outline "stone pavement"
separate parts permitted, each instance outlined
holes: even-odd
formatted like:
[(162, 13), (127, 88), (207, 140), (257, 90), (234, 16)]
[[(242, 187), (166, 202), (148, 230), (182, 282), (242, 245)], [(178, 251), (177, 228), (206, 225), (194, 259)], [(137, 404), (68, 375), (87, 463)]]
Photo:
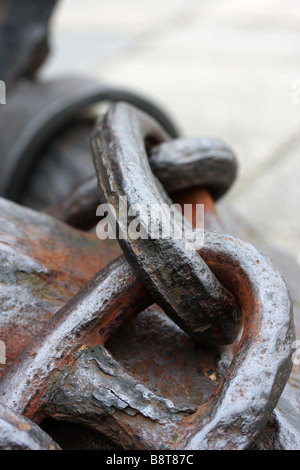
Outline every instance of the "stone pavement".
[(130, 87), (147, 95), (163, 106), (175, 120), (184, 135), (216, 135), (223, 138), (236, 152), (240, 165), (240, 173), (237, 181), (230, 193), (220, 205), (220, 212), (227, 203), (242, 216), (269, 242), (289, 253), (300, 264), (300, 58), (300, 9), (299, 0), (176, 0), (62, 0), (53, 19), (52, 32), (53, 54), (41, 73), (46, 77), (83, 73)]

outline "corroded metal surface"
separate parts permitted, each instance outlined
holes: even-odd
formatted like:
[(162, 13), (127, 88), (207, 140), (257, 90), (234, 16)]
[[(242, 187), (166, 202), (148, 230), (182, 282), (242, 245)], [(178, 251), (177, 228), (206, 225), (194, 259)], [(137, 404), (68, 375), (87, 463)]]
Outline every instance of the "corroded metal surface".
[[(149, 148), (149, 163), (154, 174), (160, 181), (166, 191), (170, 194), (180, 191), (181, 195), (184, 189), (191, 186), (203, 186), (217, 198), (224, 194), (234, 181), (236, 174), (236, 160), (231, 150), (220, 139), (208, 138), (199, 138), (175, 139), (169, 142)], [(97, 186), (97, 177), (93, 175), (89, 177), (80, 184), (76, 186), (72, 192), (57, 205), (47, 208), (45, 212), (75, 227), (87, 229), (92, 227), (97, 223), (96, 210), (99, 204), (99, 194)]]
[(10, 409), (0, 404), (0, 450), (59, 450), (59, 446), (44, 432), (34, 423), (20, 415), (19, 415)]
[[(195, 410), (195, 406), (175, 402), (157, 395), (125, 371), (113, 358), (104, 346), (105, 341), (114, 329), (147, 305), (150, 299), (137, 289), (144, 289), (137, 279), (134, 272), (122, 257), (103, 270), (68, 304), (62, 309), (26, 349), (2, 379), (0, 389), (2, 398), (7, 404), (30, 417), (48, 413), (61, 417), (71, 417), (105, 432), (115, 439), (122, 439), (124, 447), (147, 448), (212, 448), (246, 448), (254, 442), (265, 425), (280, 396), (291, 369), (290, 351), (293, 338), (293, 328), (290, 302), (281, 277), (270, 264), (268, 260), (251, 246), (231, 237), (208, 232), (206, 246), (200, 252), (228, 288), (232, 289), (242, 303), (245, 317), (244, 333), (234, 359), (220, 380), (217, 388), (210, 399)], [(137, 299), (142, 299), (142, 304), (137, 305)], [(261, 380), (258, 384), (258, 370)]]
[[(0, 383), (0, 402), (40, 424), (49, 417), (90, 427), (129, 449), (212, 449), (295, 448), (300, 445), (296, 407), (300, 397), (295, 392), (299, 382), (299, 372), (295, 369), (284, 391), (291, 369), (291, 349), (294, 333), (291, 305), (284, 282), (267, 258), (250, 245), (230, 236), (207, 232), (205, 245), (199, 252), (210, 269), (209, 280), (215, 279), (229, 304), (234, 297), (243, 314), (243, 333), (231, 346), (223, 347), (198, 345), (177, 326), (153, 302), (158, 301), (172, 318), (177, 311), (176, 295), (165, 300), (170, 285), (159, 284), (161, 270), (168, 268), (168, 258), (184, 271), (185, 278), (180, 285), (182, 299), (190, 295), (186, 265), (168, 252), (169, 246), (156, 246), (161, 256), (153, 255), (140, 244), (121, 242), (126, 255), (133, 263), (134, 269), (121, 255), (118, 246), (112, 241), (101, 242), (91, 233), (77, 231), (45, 215), (35, 213), (0, 199), (2, 213), (0, 254), (2, 258), (0, 301), (3, 314), (0, 320), (8, 347), (8, 365), (2, 367), (3, 376)], [(171, 142), (165, 132), (148, 117), (124, 104), (113, 107), (101, 126), (101, 133), (94, 133), (94, 150), (101, 187), (102, 202), (116, 202), (110, 188), (129, 196), (129, 203), (171, 201), (151, 173), (149, 165), (176, 203), (205, 203), (207, 228), (220, 229), (212, 198), (206, 190), (194, 186), (207, 186), (215, 200), (222, 195), (234, 179), (236, 168), (232, 152), (219, 141), (207, 139), (181, 139)], [(59, 206), (47, 211), (82, 228), (90, 228), (95, 221), (91, 208), (96, 206), (95, 179), (91, 178)], [(42, 123), (36, 142), (34, 132), (27, 134), (12, 173), (22, 182), (30, 166), (39, 156), (38, 147), (57, 129), (50, 117), (50, 127)], [(70, 109), (85, 106), (93, 94), (89, 88), (70, 98)], [(227, 342), (236, 338), (238, 318), (222, 320)], [(192, 315), (183, 315), (188, 309), (182, 308), (183, 317), (178, 322), (190, 335), (199, 324), (199, 315), (190, 328)], [(58, 117), (58, 127), (70, 119), (69, 109), (65, 114), (56, 108), (52, 115)], [(195, 285), (189, 307), (203, 300)], [(197, 264), (201, 258), (195, 253), (186, 255), (182, 246), (181, 255)], [(220, 312), (216, 302), (211, 309), (210, 320)], [(92, 216), (84, 225), (82, 215), (84, 211)], [(136, 200), (137, 179), (141, 184)], [(25, 156), (29, 148), (34, 158)], [(169, 279), (174, 282), (174, 271)]]
[[(148, 213), (140, 210), (139, 220), (140, 226), (147, 240), (133, 238), (128, 231), (129, 224), (135, 216), (125, 219), (118, 215), (116, 221), (119, 232), (119, 243), (125, 255), (130, 261), (144, 281), (155, 300), (181, 328), (197, 340), (208, 340), (228, 344), (234, 341), (240, 326), (241, 312), (236, 300), (220, 283), (195, 250), (187, 251), (184, 238), (172, 239), (153, 238), (149, 231)], [(111, 107), (108, 113), (98, 124), (92, 138), (92, 146), (99, 184), (100, 199), (102, 203), (109, 203), (117, 208), (119, 202), (118, 197), (127, 196), (128, 207), (150, 207), (158, 213), (151, 213), (152, 220), (160, 220), (160, 210), (165, 218), (169, 216), (163, 205), (166, 200), (160, 186), (158, 186), (151, 173), (145, 148), (145, 138), (157, 144), (168, 141), (169, 137), (158, 124), (147, 115), (124, 103), (119, 103)], [(174, 233), (181, 222), (174, 219)], [(159, 153), (152, 156), (153, 160), (161, 155)], [(202, 143), (194, 151), (197, 159), (197, 151)], [(201, 169), (203, 161), (199, 159)], [(178, 186), (181, 182), (179, 177)]]
[(43, 2), (39, 2), (35, 0), (25, 0), (21, 1), (13, 0), (0, 0), (0, 76), (5, 82), (8, 87), (14, 85), (17, 79), (21, 77), (33, 78), (37, 70), (43, 62), (47, 55), (49, 50), (48, 39), (48, 23), (53, 10), (58, 0), (43, 0)]
[(97, 185), (97, 178), (95, 174), (87, 178), (81, 183), (75, 186), (70, 194), (64, 198), (56, 205), (52, 205), (44, 210), (44, 212), (76, 228), (88, 229), (93, 227), (96, 225), (97, 221), (96, 211), (99, 204), (99, 197)]
[[(295, 361), (290, 377), (284, 390), (266, 428), (260, 436), (253, 448), (259, 450), (300, 450), (300, 422), (299, 417), (300, 395), (300, 364)], [(268, 244), (261, 238), (253, 227), (249, 226), (240, 214), (236, 214), (232, 207), (222, 204), (222, 208), (219, 208), (225, 228), (229, 228), (234, 235), (248, 240), (269, 256), (272, 261), (282, 274), (287, 284), (293, 303), (293, 308), (296, 336), (299, 341), (300, 335), (300, 295), (299, 290), (300, 268), (292, 257)], [(296, 354), (296, 348), (293, 348), (293, 353)]]
[(193, 187), (204, 187), (213, 197), (216, 200), (223, 196), (233, 183), (236, 177), (237, 171), (237, 161), (232, 151), (221, 139), (205, 137), (207, 138), (182, 138), (163, 143), (160, 145), (151, 149), (151, 153), (149, 158), (151, 167), (155, 169), (154, 173), (162, 183), (166, 191), (170, 194), (180, 190)]
[[(118, 362), (108, 348), (119, 352), (113, 342), (113, 335), (154, 301), (134, 271), (122, 255), (100, 271), (64, 306), (60, 309), (26, 348), (2, 378), (0, 385), (1, 399), (10, 407), (38, 422), (48, 416), (88, 425), (105, 434), (126, 448), (187, 449), (245, 449), (255, 444), (262, 431), (273, 422), (268, 420), (279, 399), (291, 370), (291, 349), (294, 333), (291, 305), (284, 282), (267, 258), (250, 245), (227, 235), (207, 231), (205, 245), (201, 250), (201, 256), (222, 284), (238, 299), (243, 311), (244, 327), (241, 338), (229, 349), (206, 348), (206, 359), (200, 359), (199, 384), (210, 379), (211, 386), (204, 387), (204, 392), (198, 396), (188, 392), (172, 394), (173, 383), (169, 379), (162, 387), (160, 377), (153, 382), (153, 375), (143, 372), (143, 363), (146, 367), (147, 361), (140, 355), (140, 365), (136, 362), (137, 369), (128, 370)], [(157, 319), (154, 331), (166, 322), (170, 330), (170, 320), (164, 320), (164, 314), (155, 308), (153, 317)], [(195, 389), (195, 370), (192, 366), (186, 373), (194, 376), (191, 385)], [(148, 313), (142, 314), (140, 325), (147, 322)], [(200, 347), (194, 358), (201, 357), (203, 351)], [(176, 326), (174, 334), (182, 334)]]
[[(172, 378), (178, 361), (178, 380), (184, 388), (175, 393), (175, 400), (183, 396), (194, 406), (207, 400), (219, 382), (224, 368), (224, 363), (228, 366), (231, 358), (227, 353), (220, 357), (206, 350), (206, 361), (203, 360), (204, 351), (195, 349), (195, 345), (160, 312), (152, 309), (149, 313), (142, 313), (132, 322), (119, 329), (120, 333), (109, 340), (108, 345), (109, 349), (126, 368), (131, 373), (138, 377), (149, 386), (169, 397), (174, 397), (174, 382)], [(278, 419), (279, 413), (276, 408), (275, 415), (262, 435), (257, 441), (256, 448), (299, 448), (300, 440), (292, 431), (287, 420), (292, 410), (287, 410), (284, 421)], [(31, 225), (40, 221), (35, 233), (41, 230), (41, 226), (47, 227), (47, 223), (54, 224), (49, 218), (36, 214), (35, 219), (31, 218)], [(9, 206), (9, 211), (13, 212), (14, 207), (19, 213), (19, 225), (23, 225), (21, 214), (23, 213), (24, 219), (28, 217), (28, 212), (33, 216), (34, 212), (19, 208), (14, 204), (6, 202)], [(159, 338), (168, 333), (165, 332), (169, 330), (169, 347), (166, 351), (166, 357), (162, 356)], [(181, 360), (189, 347), (191, 352), (187, 359), (189, 365), (195, 360), (195, 366), (189, 366), (187, 371), (186, 366), (179, 365)], [(57, 223), (56, 231), (63, 231), (67, 234), (69, 230), (73, 238), (74, 232)], [(56, 289), (52, 289), (48, 291), (49, 297), (48, 301), (55, 302)], [(155, 357), (155, 361), (153, 373), (148, 375), (149, 367)], [(148, 336), (146, 326), (152, 325), (153, 333)], [(30, 242), (26, 236), (22, 242), (22, 249)], [(129, 340), (129, 344), (121, 343), (122, 336)], [(132, 341), (132, 329), (134, 324), (134, 329), (136, 341)], [(30, 246), (30, 251), (34, 253), (34, 247), (39, 245), (36, 243)], [(297, 406), (293, 405), (295, 416), (297, 421)], [(178, 356), (174, 356), (174, 339)], [(153, 352), (153, 356), (149, 358), (149, 349)], [(71, 238), (66, 237), (65, 244)], [(159, 342), (156, 346), (153, 338)], [(199, 360), (200, 370), (196, 365)], [(205, 384), (205, 373), (208, 378)], [(6, 299), (5, 305), (10, 306)], [(213, 375), (214, 381), (209, 380)], [(297, 378), (298, 371), (293, 380)], [(158, 321), (153, 320), (153, 315)], [(5, 302), (5, 297), (1, 300)], [(68, 249), (66, 244), (65, 251)]]
[[(266, 259), (250, 246), (229, 237), (219, 236), (209, 234), (206, 247), (202, 253), (208, 263), (212, 263), (217, 271), (222, 263), (223, 277), (227, 278), (227, 286), (232, 287), (233, 282), (240, 293), (244, 290), (245, 298), (240, 300), (244, 303), (246, 319), (245, 332), (233, 362), (223, 377), (211, 399), (194, 413), (187, 409), (186, 404), (181, 404), (181, 411), (171, 402), (164, 414), (157, 416), (161, 426), (151, 422), (154, 435), (145, 444), (152, 442), (152, 448), (164, 448), (165, 444), (160, 428), (168, 424), (168, 442), (172, 441), (170, 435), (172, 427), (178, 436), (175, 448), (243, 448), (248, 446), (250, 441), (254, 440), (268, 419), (268, 414), (275, 405), (290, 371), (290, 348), (293, 337), (293, 330), (290, 313), (290, 304), (287, 294), (282, 298), (282, 280), (272, 269)], [(83, 353), (82, 365), (87, 364), (84, 368), (77, 366), (74, 371), (75, 375), (67, 379), (64, 386), (63, 402), (68, 403), (72, 414), (78, 406), (80, 419), (99, 415), (99, 407), (105, 415), (110, 411), (113, 422), (120, 419), (121, 411), (128, 413), (127, 422), (133, 422), (137, 427), (138, 415), (142, 414), (145, 419), (153, 400), (148, 401), (147, 413), (143, 413), (128, 396), (124, 402), (123, 376), (120, 369), (110, 355), (103, 356), (104, 350), (97, 348), (92, 352)], [(253, 292), (254, 298), (249, 299), (249, 284), (259, 277), (264, 269), (267, 273), (265, 280), (269, 286), (269, 299), (265, 296), (264, 285), (256, 285)], [(102, 382), (110, 376), (114, 377), (114, 403), (105, 400), (106, 395), (102, 395), (96, 392), (102, 384), (107, 389), (109, 382)], [(134, 428), (135, 445), (142, 445), (142, 436), (146, 433)], [(274, 306), (275, 302), (280, 309), (281, 314), (280, 323), (274, 322)], [(274, 345), (280, 343), (281, 353), (285, 348), (285, 352), (280, 359)], [(232, 278), (228, 279), (223, 269), (230, 266)], [(75, 396), (79, 391), (77, 387), (82, 387), (83, 396), (76, 401)], [(274, 379), (278, 373), (282, 375), (275, 386)], [(262, 378), (259, 387), (257, 375), (258, 369)], [(202, 421), (204, 411), (210, 417)], [(176, 421), (186, 426), (177, 428)], [(186, 412), (191, 413), (190, 417), (183, 418)], [(95, 426), (102, 425), (95, 418)], [(116, 406), (120, 413), (112, 412)], [(155, 405), (151, 411), (155, 417)], [(253, 407), (249, 408), (248, 403), (253, 403)], [(259, 332), (256, 325), (262, 328)], [(150, 422), (146, 429), (151, 428)]]

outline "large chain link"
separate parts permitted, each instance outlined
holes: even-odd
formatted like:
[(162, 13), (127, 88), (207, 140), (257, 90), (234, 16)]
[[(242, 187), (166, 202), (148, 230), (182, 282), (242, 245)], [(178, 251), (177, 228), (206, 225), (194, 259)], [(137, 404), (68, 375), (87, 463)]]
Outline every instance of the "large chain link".
[[(38, 423), (45, 416), (70, 419), (74, 422), (84, 423), (104, 433), (127, 448), (170, 449), (242, 449), (250, 447), (263, 429), (282, 392), (291, 370), (291, 347), (294, 337), (291, 304), (283, 279), (267, 258), (250, 245), (230, 236), (206, 231), (204, 245), (199, 252), (185, 250), (184, 243), (173, 240), (120, 240), (125, 255), (118, 258), (101, 271), (52, 318), (41, 332), (35, 337), (1, 379), (0, 385), (1, 403)], [(93, 135), (93, 149), (102, 202), (116, 204), (118, 195), (126, 195), (130, 205), (137, 203), (163, 203), (169, 200), (151, 172), (147, 155), (148, 149), (152, 168), (170, 192), (183, 188), (187, 191), (199, 184), (209, 186), (216, 198), (223, 193), (235, 172), (235, 163), (231, 152), (222, 143), (199, 140), (170, 142), (168, 135), (155, 121), (131, 106), (120, 103), (111, 107), (108, 113), (98, 124)], [(107, 341), (119, 327), (137, 315), (154, 301), (160, 303), (166, 312), (186, 331), (200, 341), (233, 342), (240, 326), (240, 311), (243, 319), (243, 333), (236, 345), (236, 353), (230, 365), (222, 376), (214, 393), (205, 403), (196, 406), (167, 398), (153, 390), (124, 369), (106, 348)], [(117, 219), (119, 233), (127, 233), (128, 228)], [(227, 175), (218, 186), (218, 176), (228, 168)]]

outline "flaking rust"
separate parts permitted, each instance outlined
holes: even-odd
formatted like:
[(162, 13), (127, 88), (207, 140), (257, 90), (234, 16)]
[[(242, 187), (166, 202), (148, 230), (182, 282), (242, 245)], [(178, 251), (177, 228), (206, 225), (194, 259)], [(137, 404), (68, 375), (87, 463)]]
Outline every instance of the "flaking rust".
[(139, 464), (142, 458), (139, 456), (135, 457), (133, 456), (125, 457), (127, 456), (122, 457), (115, 454), (114, 453), (112, 457), (107, 457), (106, 462), (107, 465), (130, 465), (134, 467), (134, 468), (138, 467)]
[[(117, 217), (118, 232), (127, 235), (119, 238), (120, 246), (143, 280), (155, 300), (177, 324), (198, 341), (203, 341), (203, 337), (211, 342), (230, 344), (236, 337), (240, 325), (241, 313), (238, 303), (228, 290), (223, 287), (195, 250), (188, 251), (185, 247), (185, 240), (173, 238), (166, 240), (162, 238), (151, 238), (151, 234), (147, 232), (147, 240), (129, 238), (128, 221), (124, 223), (122, 217)], [(111, 107), (107, 114), (96, 128), (92, 137), (92, 147), (99, 184), (100, 199), (103, 204), (112, 202), (112, 195), (126, 195), (129, 207), (139, 204), (145, 207), (150, 203), (152, 208), (157, 207), (161, 210), (165, 201), (164, 193), (151, 176), (149, 169), (145, 140), (147, 139), (157, 144), (166, 143), (171, 139), (156, 122), (144, 113), (124, 103), (120, 103)], [(182, 145), (181, 139), (168, 148), (170, 153), (175, 154), (173, 169), (180, 166), (182, 175), (178, 182), (178, 188), (186, 189), (191, 173), (200, 175), (207, 172), (207, 162), (203, 155), (208, 153), (203, 141), (195, 139), (189, 144)], [(210, 159), (212, 168), (214, 162), (219, 160), (219, 169), (223, 167), (229, 181), (234, 179), (236, 164), (232, 152), (223, 144), (212, 141), (210, 145)], [(169, 163), (162, 151), (151, 155), (151, 159), (158, 168), (158, 176)], [(139, 218), (141, 227), (148, 227), (148, 215), (141, 212)], [(190, 168), (193, 160), (198, 164), (199, 172)], [(177, 165), (176, 152), (183, 155), (180, 161), (181, 165)], [(130, 151), (130, 167), (128, 163), (128, 155)], [(158, 214), (153, 217), (160, 219)]]
[(5, 199), (0, 199), (0, 257), (1, 261), (0, 276), (0, 305), (1, 311), (0, 322), (1, 339), (6, 345), (6, 359), (5, 364), (0, 364), (0, 376), (12, 364), (29, 342), (51, 318), (55, 312), (65, 304), (97, 271), (120, 253), (118, 246), (113, 241), (105, 244), (90, 234), (77, 231), (59, 223), (54, 219), (22, 207)]
[[(221, 284), (236, 298), (243, 312), (244, 328), (240, 341), (230, 347), (222, 348), (197, 345), (154, 304), (149, 311), (143, 311), (153, 303), (154, 299), (125, 257), (121, 255), (92, 277), (76, 295), (60, 308), (31, 341), (2, 377), (0, 384), (1, 399), (8, 407), (40, 424), (46, 416), (91, 427), (128, 449), (247, 449), (258, 443), (261, 433), (267, 433), (275, 419), (279, 423), (275, 446), (284, 443), (284, 437), (277, 410), (271, 415), (287, 381), (291, 368), (291, 348), (294, 338), (294, 332), (291, 303), (284, 282), (269, 260), (251, 245), (231, 236), (207, 231), (205, 244), (200, 252), (202, 258)], [(101, 251), (104, 246), (98, 243), (93, 235), (79, 232), (46, 216), (40, 216), (46, 226), (53, 224), (60, 235), (67, 260), (71, 241), (88, 252), (87, 238)], [(117, 104), (112, 116), (118, 121), (112, 124), (119, 130), (118, 118), (130, 113), (130, 122), (138, 126), (141, 118), (147, 130), (148, 119), (132, 107)], [(200, 196), (209, 202), (205, 192), (185, 187), (182, 202)], [(38, 233), (34, 243), (18, 239), (15, 246), (29, 246), (31, 255), (39, 251)], [(149, 351), (155, 344), (153, 355), (162, 360), (156, 371), (151, 371)], [(126, 331), (135, 340), (121, 348), (119, 340)], [(152, 336), (158, 335), (165, 334), (163, 352), (160, 341), (147, 343)], [(211, 222), (218, 225), (212, 204), (208, 204)], [(146, 144), (142, 133), (139, 141), (132, 144), (140, 147)], [(199, 165), (199, 175), (203, 160), (199, 154), (194, 163)], [(174, 383), (187, 385), (174, 393)], [(126, 350), (133, 348), (133, 354), (126, 359)], [(290, 434), (297, 443), (297, 435), (290, 427)], [(37, 259), (44, 268), (43, 252)], [(49, 276), (54, 268), (49, 266), (44, 275)], [(53, 240), (51, 247), (55, 252), (58, 242)], [(163, 131), (156, 127), (156, 135), (163, 135)], [(20, 218), (23, 209), (15, 205)], [(195, 391), (202, 388), (203, 392), (200, 397)], [(65, 283), (70, 274), (65, 269)], [(34, 219), (35, 212), (25, 214)], [(116, 256), (115, 247), (109, 254)], [(174, 354), (174, 343), (179, 347)], [(175, 196), (180, 203), (180, 193)], [(186, 181), (182, 169), (182, 181)]]

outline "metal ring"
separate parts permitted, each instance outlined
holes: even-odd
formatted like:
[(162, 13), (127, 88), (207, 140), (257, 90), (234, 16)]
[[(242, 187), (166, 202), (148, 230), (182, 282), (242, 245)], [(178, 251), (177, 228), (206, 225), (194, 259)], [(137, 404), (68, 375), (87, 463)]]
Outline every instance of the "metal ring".
[(177, 137), (178, 133), (174, 125), (164, 112), (149, 100), (129, 90), (111, 86), (87, 78), (77, 77), (38, 83), (20, 89), (11, 96), (9, 102), (0, 112), (0, 127), (4, 128), (3, 123), (8, 131), (1, 134), (0, 159), (0, 196), (13, 200), (18, 202), (27, 178), (39, 155), (41, 148), (54, 137), (57, 132), (61, 129), (77, 114), (92, 104), (104, 101), (126, 101), (135, 105), (156, 118), (171, 136)]
[(34, 423), (4, 406), (0, 404), (0, 450), (60, 450), (59, 446), (41, 429)]

